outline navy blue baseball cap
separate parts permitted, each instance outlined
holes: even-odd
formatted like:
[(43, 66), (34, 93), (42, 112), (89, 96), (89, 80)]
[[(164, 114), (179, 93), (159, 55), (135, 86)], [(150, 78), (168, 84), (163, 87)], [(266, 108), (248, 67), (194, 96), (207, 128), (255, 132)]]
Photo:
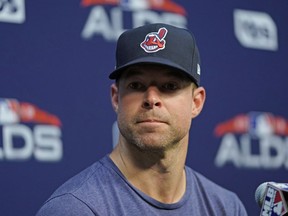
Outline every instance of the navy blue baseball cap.
[(171, 67), (188, 75), (188, 76), (198, 87), (200, 84), (200, 58), (198, 49), (193, 35), (189, 30), (162, 23), (157, 23), (153, 24), (149, 24), (126, 31), (120, 35), (117, 42), (116, 53), (116, 64), (115, 69), (109, 76), (110, 79), (118, 79), (123, 71), (125, 69), (130, 66), (143, 63), (156, 64)]

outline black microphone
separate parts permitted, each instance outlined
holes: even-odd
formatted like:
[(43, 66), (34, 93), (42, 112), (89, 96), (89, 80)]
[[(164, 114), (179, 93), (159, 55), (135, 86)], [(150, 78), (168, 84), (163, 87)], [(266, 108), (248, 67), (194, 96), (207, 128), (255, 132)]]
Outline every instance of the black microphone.
[(261, 208), (260, 216), (288, 216), (288, 209), (287, 205), (288, 201), (288, 183), (263, 182), (265, 183), (260, 184), (256, 190), (255, 195), (255, 199), (258, 204)]

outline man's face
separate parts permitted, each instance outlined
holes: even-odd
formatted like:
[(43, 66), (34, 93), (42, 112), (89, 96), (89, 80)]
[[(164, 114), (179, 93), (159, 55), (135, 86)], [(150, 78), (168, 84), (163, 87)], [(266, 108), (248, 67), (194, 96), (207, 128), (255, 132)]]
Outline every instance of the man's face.
[(178, 72), (166, 67), (162, 67), (154, 65), (143, 65), (141, 66), (133, 66), (124, 71), (119, 81), (118, 86), (112, 85), (112, 103), (118, 115), (118, 125), (121, 135), (120, 139), (123, 138), (125, 142), (135, 145), (142, 150), (163, 150), (175, 147), (182, 142), (188, 142), (189, 131), (191, 123), (191, 119), (194, 117), (193, 110), (194, 103), (193, 98), (193, 83)]

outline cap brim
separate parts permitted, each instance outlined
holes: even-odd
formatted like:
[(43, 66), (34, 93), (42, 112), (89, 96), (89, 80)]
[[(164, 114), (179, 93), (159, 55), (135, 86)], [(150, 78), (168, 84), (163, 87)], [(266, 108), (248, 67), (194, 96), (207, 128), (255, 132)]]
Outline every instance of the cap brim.
[(177, 64), (166, 59), (161, 58), (157, 57), (141, 57), (143, 58), (138, 58), (129, 62), (114, 70), (109, 76), (110, 79), (115, 79), (119, 78), (119, 77), (123, 71), (125, 69), (130, 66), (143, 63), (146, 64), (156, 64), (174, 68), (184, 72), (186, 74), (194, 81), (194, 79), (184, 68)]

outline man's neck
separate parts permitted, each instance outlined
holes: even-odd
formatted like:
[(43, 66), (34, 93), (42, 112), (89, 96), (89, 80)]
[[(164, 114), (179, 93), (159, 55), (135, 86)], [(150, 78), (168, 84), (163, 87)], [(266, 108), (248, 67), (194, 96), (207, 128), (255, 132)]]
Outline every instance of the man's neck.
[(110, 155), (110, 157), (130, 183), (142, 192), (159, 201), (165, 203), (174, 203), (180, 200), (185, 193), (186, 185), (186, 177), (184, 168), (187, 150), (187, 145), (180, 145), (176, 148), (163, 152), (148, 152), (140, 151), (129, 145), (120, 142)]

